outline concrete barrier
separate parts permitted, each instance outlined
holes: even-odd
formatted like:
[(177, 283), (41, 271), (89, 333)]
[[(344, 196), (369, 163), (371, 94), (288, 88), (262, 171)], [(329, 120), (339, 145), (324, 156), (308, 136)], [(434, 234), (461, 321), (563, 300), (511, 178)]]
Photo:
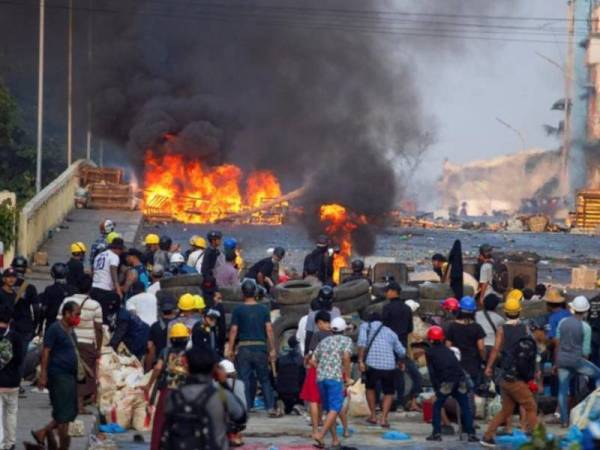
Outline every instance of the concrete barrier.
[(21, 211), (19, 219), (17, 248), (19, 254), (31, 258), (34, 253), (48, 237), (48, 232), (60, 224), (74, 206), (74, 197), (79, 184), (79, 170), (84, 165), (91, 165), (96, 166), (94, 162), (86, 160), (79, 160), (74, 163), (28, 202)]

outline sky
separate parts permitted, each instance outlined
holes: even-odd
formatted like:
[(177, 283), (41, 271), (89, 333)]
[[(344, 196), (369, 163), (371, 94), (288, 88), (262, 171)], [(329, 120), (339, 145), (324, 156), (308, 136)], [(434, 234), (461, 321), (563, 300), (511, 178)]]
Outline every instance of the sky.
[[(454, 163), (462, 163), (490, 158), (519, 151), (523, 145), (517, 133), (498, 122), (498, 117), (522, 133), (527, 148), (555, 148), (558, 144), (557, 139), (546, 135), (542, 124), (556, 125), (562, 118), (562, 112), (549, 110), (553, 103), (564, 95), (564, 76), (560, 69), (536, 54), (537, 52), (559, 63), (564, 64), (566, 49), (566, 36), (557, 35), (555, 40), (552, 36), (544, 36), (543, 40), (554, 41), (550, 43), (501, 42), (472, 40), (467, 43), (464, 51), (447, 56), (441, 60), (432, 53), (416, 59), (420, 87), (424, 100), (425, 110), (435, 118), (436, 142), (429, 151), (427, 160), (419, 167), (418, 178), (424, 181), (434, 180), (441, 174), (441, 166), (445, 158)], [(520, 9), (509, 14), (518, 16), (567, 18), (567, 0), (520, 0)], [(564, 28), (564, 24), (553, 26)]]

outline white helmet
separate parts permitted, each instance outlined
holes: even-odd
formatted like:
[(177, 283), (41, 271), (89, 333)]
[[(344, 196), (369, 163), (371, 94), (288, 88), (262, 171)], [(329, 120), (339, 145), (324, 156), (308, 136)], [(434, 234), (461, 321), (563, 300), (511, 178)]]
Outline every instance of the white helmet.
[(410, 299), (408, 300), (406, 300), (405, 303), (412, 311), (414, 313), (419, 309), (420, 305), (419, 303), (414, 300)]
[(347, 329), (347, 325), (345, 320), (341, 317), (337, 317), (331, 321), (331, 330), (338, 333), (343, 332)]
[(113, 221), (109, 219), (107, 219), (102, 223), (101, 228), (102, 228), (104, 233), (107, 234), (108, 234), (114, 231), (115, 229), (115, 225)]
[(577, 312), (578, 313), (583, 313), (587, 312), (590, 308), (590, 305), (588, 299), (584, 296), (577, 296), (573, 301), (569, 303), (569, 305), (573, 311)]
[(234, 364), (230, 361), (226, 359), (223, 359), (219, 364), (220, 367), (229, 375), (237, 372), (236, 371)]
[(173, 253), (170, 258), (170, 263), (175, 264), (184, 263), (185, 261), (184, 256), (180, 253)]

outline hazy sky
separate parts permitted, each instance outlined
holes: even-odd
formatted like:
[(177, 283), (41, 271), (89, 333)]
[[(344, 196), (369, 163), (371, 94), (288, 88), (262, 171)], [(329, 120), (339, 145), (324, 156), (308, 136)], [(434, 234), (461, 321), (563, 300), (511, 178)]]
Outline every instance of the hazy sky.
[[(556, 138), (546, 136), (542, 126), (546, 123), (556, 125), (562, 117), (562, 113), (550, 110), (551, 104), (564, 95), (564, 77), (560, 69), (538, 56), (538, 52), (562, 64), (564, 64), (566, 35), (538, 37), (552, 43), (495, 42), (471, 40), (466, 43), (466, 51), (446, 57), (440, 61), (435, 54), (418, 58), (420, 87), (425, 98), (425, 109), (436, 117), (437, 141), (430, 152), (427, 164), (422, 166), (419, 173), (423, 179), (434, 179), (439, 176), (444, 158), (457, 163), (490, 158), (500, 155), (519, 151), (522, 145), (518, 135), (498, 122), (496, 116), (522, 132), (527, 147), (553, 148), (558, 144)], [(566, 18), (567, 11), (566, 0), (520, 0), (521, 7), (509, 15), (537, 17), (553, 17)], [(554, 24), (555, 28), (567, 28), (564, 23)], [(519, 36), (523, 39), (537, 39), (530, 36)], [(509, 30), (505, 37), (512, 37)]]

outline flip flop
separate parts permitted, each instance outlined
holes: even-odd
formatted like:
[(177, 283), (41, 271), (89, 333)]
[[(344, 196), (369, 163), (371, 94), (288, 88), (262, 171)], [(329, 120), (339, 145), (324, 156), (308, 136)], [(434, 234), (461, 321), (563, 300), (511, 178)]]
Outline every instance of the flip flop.
[(312, 444), (314, 448), (321, 449), (325, 449), (325, 445), (324, 441), (319, 440), (315, 438), (312, 439), (316, 442)]
[(32, 437), (38, 445), (43, 446), (44, 446), (44, 441), (39, 438), (34, 430), (30, 430), (30, 433)]
[(366, 418), (366, 422), (371, 425), (376, 425), (378, 424), (377, 420), (368, 418), (367, 420)]
[(390, 428), (390, 424), (387, 422), (382, 422), (380, 425), (381, 427), (385, 429), (389, 429)]

